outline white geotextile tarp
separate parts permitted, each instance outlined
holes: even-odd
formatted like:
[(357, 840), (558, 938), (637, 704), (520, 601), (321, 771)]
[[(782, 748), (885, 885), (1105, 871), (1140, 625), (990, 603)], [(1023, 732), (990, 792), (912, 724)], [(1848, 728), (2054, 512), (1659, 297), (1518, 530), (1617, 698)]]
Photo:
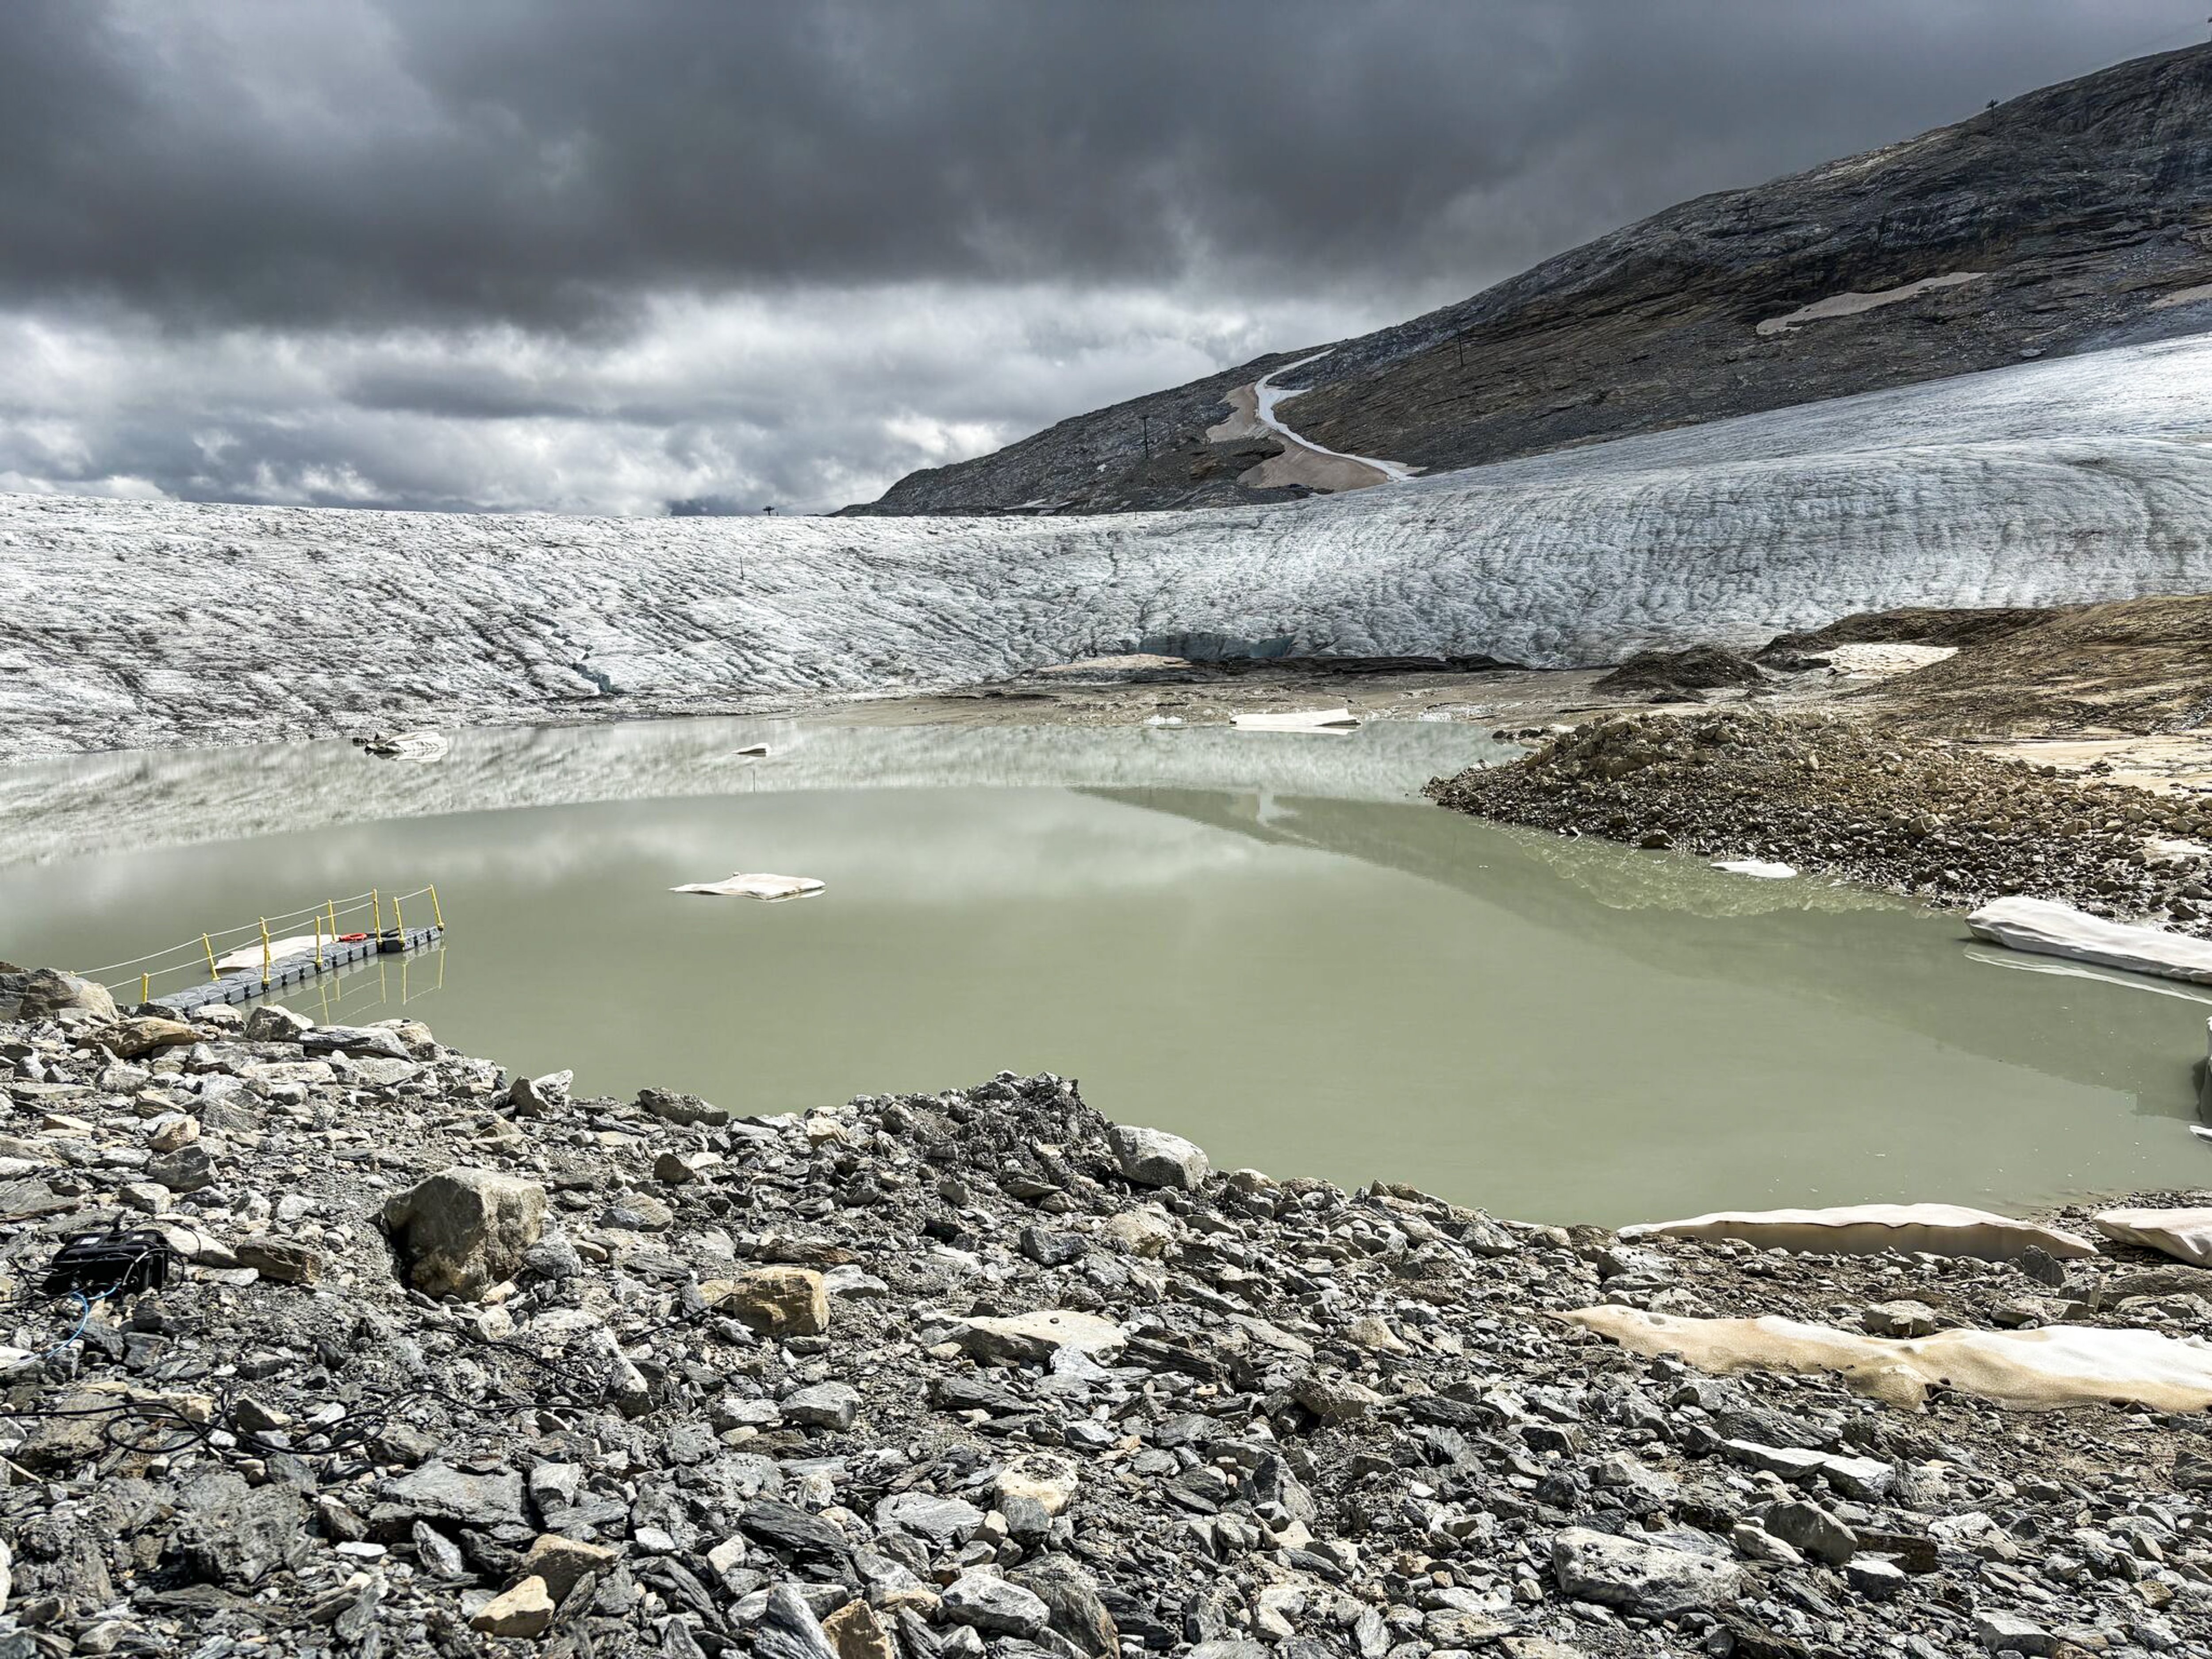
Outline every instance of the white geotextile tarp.
[(2212, 941), (2148, 926), (2118, 922), (2086, 914), (2058, 902), (2021, 896), (1998, 899), (1969, 915), (1966, 924), (1976, 937), (2011, 949), (2202, 984), (2212, 984)]

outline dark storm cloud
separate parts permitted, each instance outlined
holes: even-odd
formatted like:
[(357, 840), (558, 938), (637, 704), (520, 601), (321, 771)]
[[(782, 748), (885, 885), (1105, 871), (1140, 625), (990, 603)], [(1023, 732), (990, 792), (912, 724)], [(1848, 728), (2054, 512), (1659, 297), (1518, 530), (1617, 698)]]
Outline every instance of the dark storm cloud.
[(1926, 0), (1581, 0), (1580, 3), (1279, 0), (1263, 7), (1180, 0), (951, 0), (789, 4), (498, 0), (188, 4), (185, 0), (9, 0), (0, 15), (0, 284), (16, 297), (100, 291), (173, 317), (327, 323), (489, 317), (563, 326), (599, 319), (646, 289), (908, 279), (1164, 281), (1196, 264), (1273, 272), (1275, 283), (1498, 274), (1686, 192), (1742, 183), (1920, 129), (2144, 44), (2185, 40), (2203, 1)]
[(279, 501), (626, 512), (827, 506), (872, 495), (902, 471), (981, 452), (1068, 415), (1290, 346), (1318, 343), (1466, 295), (1549, 254), (1692, 194), (1751, 183), (1961, 118), (1994, 99), (2203, 36), (2204, 0), (0, 0), (0, 487)]

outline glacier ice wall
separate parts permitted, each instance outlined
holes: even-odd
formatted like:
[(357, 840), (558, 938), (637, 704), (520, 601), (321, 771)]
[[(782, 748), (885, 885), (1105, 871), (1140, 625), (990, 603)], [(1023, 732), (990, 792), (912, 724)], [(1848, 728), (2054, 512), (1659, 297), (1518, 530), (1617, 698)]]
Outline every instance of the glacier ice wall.
[(377, 513), (0, 495), (0, 757), (305, 736), (422, 722), (448, 725), (757, 707), (765, 699), (966, 682), (1187, 633), (1286, 641), (1300, 653), (1480, 653), (1551, 666), (1614, 660), (1631, 648), (1713, 639), (1747, 642), (1854, 610), (1905, 605), (2033, 605), (2212, 589), (2212, 336), (2191, 337), (1837, 400), (1279, 507), (1075, 519), (620, 520)]

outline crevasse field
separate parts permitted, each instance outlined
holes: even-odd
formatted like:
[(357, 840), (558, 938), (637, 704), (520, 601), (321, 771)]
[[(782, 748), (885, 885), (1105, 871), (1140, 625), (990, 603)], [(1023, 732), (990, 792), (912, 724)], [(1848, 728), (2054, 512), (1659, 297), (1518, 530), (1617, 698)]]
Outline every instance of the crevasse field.
[(1483, 653), (1541, 666), (1605, 662), (1641, 646), (1752, 641), (1856, 610), (1907, 605), (2039, 605), (2212, 588), (2212, 336), (2004, 369), (1271, 507), (1082, 519), (639, 520), (423, 514), (0, 495), (0, 760), (79, 750), (305, 736), (374, 723), (508, 723), (565, 713), (643, 714), (786, 696), (951, 684), (1206, 635), (1303, 653)]

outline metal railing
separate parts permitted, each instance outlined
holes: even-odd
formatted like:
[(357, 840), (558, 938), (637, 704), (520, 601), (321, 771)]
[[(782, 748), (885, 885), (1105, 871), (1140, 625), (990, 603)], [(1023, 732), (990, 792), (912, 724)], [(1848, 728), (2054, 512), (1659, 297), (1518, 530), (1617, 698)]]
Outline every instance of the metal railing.
[[(100, 982), (112, 991), (128, 984), (130, 976), (110, 978), (122, 969), (138, 969), (139, 1002), (151, 1001), (155, 982), (186, 974), (212, 981), (222, 978), (227, 963), (231, 972), (252, 970), (254, 944), (258, 941), (262, 986), (270, 984), (272, 965), (281, 954), (286, 957), (312, 950), (319, 964), (330, 947), (350, 938), (374, 938), (385, 933), (384, 910), (388, 902), (394, 927), (404, 932), (404, 902), (428, 897), (436, 927), (443, 931), (442, 908), (434, 884), (387, 896), (376, 888), (342, 899), (325, 899), (313, 905), (227, 929), (210, 932), (144, 955), (79, 972), (81, 977)], [(311, 921), (313, 933), (285, 939), (271, 935), (271, 927), (295, 925), (303, 919)], [(370, 925), (367, 928), (341, 925), (364, 916)], [(242, 947), (227, 948), (242, 939)]]

